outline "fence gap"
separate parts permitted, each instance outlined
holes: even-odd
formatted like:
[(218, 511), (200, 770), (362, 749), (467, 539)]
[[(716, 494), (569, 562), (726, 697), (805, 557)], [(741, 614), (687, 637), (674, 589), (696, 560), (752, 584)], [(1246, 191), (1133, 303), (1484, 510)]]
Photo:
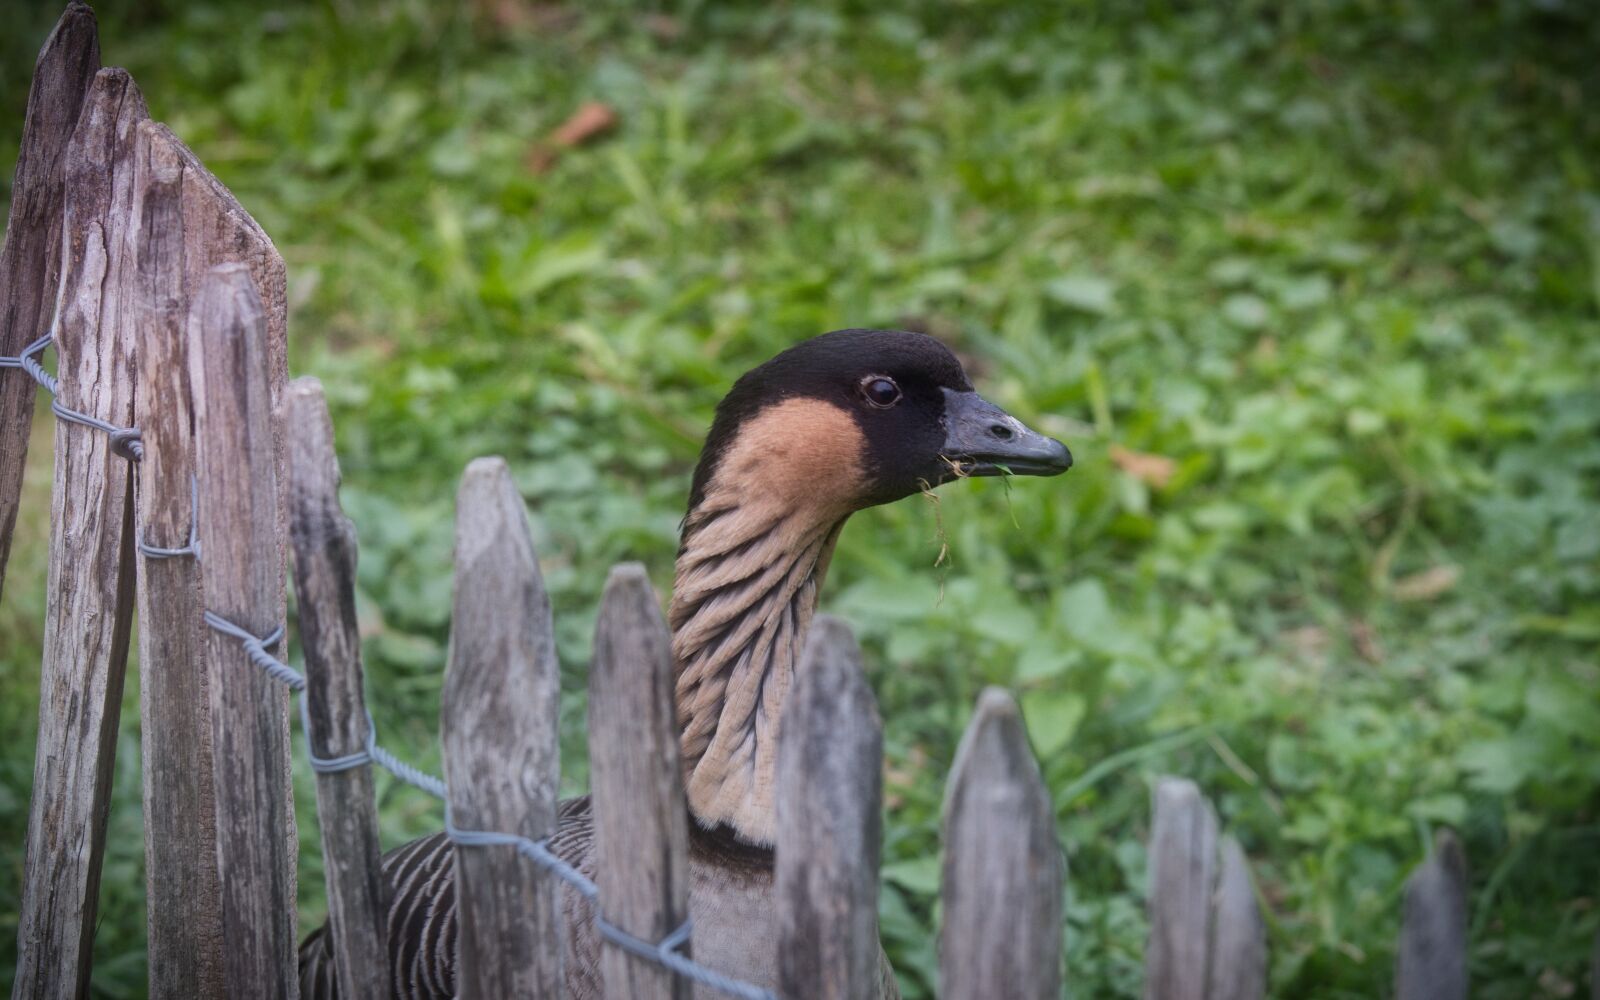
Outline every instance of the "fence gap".
[(1264, 924), (1250, 877), (1247, 859), (1238, 841), (1231, 836), (1224, 836), (1221, 843), (1220, 866), (1212, 912), (1212, 932), (1208, 966), (1207, 1000), (1262, 1000), (1266, 994), (1267, 956)]
[(787, 1000), (849, 1000), (880, 995), (881, 977), (877, 905), (881, 845), (882, 729), (874, 697), (863, 673), (859, 648), (847, 625), (831, 616), (820, 616), (813, 622), (782, 723), (778, 761), (776, 887), (778, 933), (776, 941), (779, 995)]
[(1457, 837), (1448, 829), (1440, 829), (1436, 835), (1433, 853), (1409, 876), (1405, 886), (1402, 924), (1397, 952), (1395, 995), (1398, 1000), (1464, 1000), (1468, 992), (1467, 957), (1467, 873), (1464, 853)]
[[(468, 465), (459, 490), (456, 533), (454, 613), (442, 708), (442, 740), (451, 819), (457, 830), (512, 832), (538, 841), (554, 832), (559, 771), (557, 732), (559, 681), (550, 608), (528, 530), (525, 508), (502, 458), (480, 458)], [(560, 997), (562, 989), (562, 928), (555, 877), (518, 856), (514, 846), (455, 846), (456, 893), (459, 934), (456, 989), (463, 1000), (493, 1000), (515, 996)]]
[[(193, 556), (140, 556), (138, 603), (150, 994), (157, 997), (218, 997), (224, 994), (222, 923), (212, 779), (212, 726), (204, 654), (200, 561)], [(136, 264), (139, 302), (133, 313), (140, 362), (135, 406), (146, 454), (138, 469), (137, 520), (146, 545), (170, 551), (185, 549), (196, 529), (193, 412), (187, 327), (191, 301), (210, 267), (230, 261), (245, 263), (258, 290), (283, 286), (283, 263), (270, 241), (232, 196), (166, 126), (149, 120), (139, 125), (135, 176)], [(268, 311), (266, 354), (272, 359), (286, 332)], [(283, 377), (269, 364), (269, 383)]]
[[(133, 607), (130, 451), (117, 448), (107, 432), (61, 418), (56, 421), (47, 606), (40, 680), (40, 715), (19, 928), (18, 996), (69, 995), (86, 991)], [(108, 68), (96, 74), (63, 157), (63, 273), (56, 333), (59, 405), (124, 429), (133, 423), (133, 351), (126, 332), (131, 280), (129, 241), (134, 128), (146, 115), (143, 101), (126, 72)]]
[(1021, 715), (1013, 699), (998, 688), (984, 690), (952, 765), (944, 811), (943, 921), (940, 934), (941, 995), (949, 1000), (984, 1000), (995, 997), (1040, 1000), (1061, 996), (1061, 973), (1064, 859), (1056, 836), (1051, 802), (1028, 743)]
[[(94, 12), (84, 3), (70, 2), (40, 50), (33, 76), (12, 188), (4, 244), (0, 249), (0, 355), (15, 356), (47, 331), (54, 308), (59, 272), (63, 193), (62, 158), (101, 60)], [(2, 591), (19, 504), (37, 390), (35, 382), (19, 369), (0, 369), (0, 595)]]
[[(599, 612), (589, 686), (589, 744), (600, 910), (612, 924), (644, 941), (660, 941), (688, 920), (688, 815), (679, 762), (671, 639), (643, 566), (631, 563), (612, 568)], [(630, 955), (608, 941), (601, 949), (601, 971), (607, 1000), (690, 1000), (691, 982), (660, 966)]]
[[(323, 761), (364, 752), (370, 723), (364, 701), (360, 638), (355, 603), (356, 537), (337, 499), (340, 477), (331, 422), (321, 382), (301, 377), (290, 384), (288, 401), (290, 522), (299, 634), (305, 657), (307, 736), (312, 753)], [(316, 775), (317, 797), (329, 908), (328, 929), (340, 996), (352, 1000), (385, 1000), (391, 994), (386, 924), (389, 902), (388, 885), (381, 873), (378, 818), (370, 763)]]
[[(281, 661), (286, 644), (278, 631), (284, 621), (284, 578), (277, 512), (280, 500), (274, 446), (266, 315), (246, 265), (224, 264), (213, 268), (202, 282), (189, 317), (190, 376), (194, 400), (200, 550), (203, 558), (202, 592), (207, 610), (259, 639), (278, 638), (261, 644)], [(241, 640), (209, 627), (204, 638), (213, 729), (213, 768), (223, 922), (225, 983), (229, 996), (288, 997), (296, 995), (295, 872), (296, 847), (288, 736), (288, 690), (255, 665)]]

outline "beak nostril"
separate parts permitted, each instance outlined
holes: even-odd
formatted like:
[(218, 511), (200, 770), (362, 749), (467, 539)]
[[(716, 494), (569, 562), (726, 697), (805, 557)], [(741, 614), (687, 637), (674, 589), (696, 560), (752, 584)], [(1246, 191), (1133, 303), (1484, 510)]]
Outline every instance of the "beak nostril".
[(1010, 440), (1015, 436), (1012, 428), (1005, 424), (999, 423), (995, 423), (990, 425), (989, 429), (992, 435), (1001, 440)]

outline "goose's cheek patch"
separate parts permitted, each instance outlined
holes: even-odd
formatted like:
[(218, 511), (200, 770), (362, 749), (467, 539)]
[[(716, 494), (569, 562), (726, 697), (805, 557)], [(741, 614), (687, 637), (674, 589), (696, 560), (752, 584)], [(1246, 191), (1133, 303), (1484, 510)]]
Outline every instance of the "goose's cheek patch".
[(746, 498), (767, 497), (797, 513), (813, 510), (820, 517), (832, 517), (855, 508), (866, 491), (865, 439), (852, 416), (836, 404), (809, 398), (794, 398), (764, 409), (742, 426), (718, 466), (710, 493), (731, 492)]

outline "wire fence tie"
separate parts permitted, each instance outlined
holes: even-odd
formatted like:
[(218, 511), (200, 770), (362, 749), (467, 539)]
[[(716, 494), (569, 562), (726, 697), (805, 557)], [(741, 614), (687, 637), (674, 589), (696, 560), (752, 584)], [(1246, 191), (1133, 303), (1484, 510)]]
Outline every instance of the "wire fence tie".
[(36, 357), (49, 347), (53, 339), (52, 335), (47, 333), (28, 345), (17, 356), (0, 356), (0, 368), (21, 368), (35, 381), (53, 394), (55, 390), (55, 379), (41, 367)]
[(319, 774), (337, 773), (372, 763), (372, 750), (375, 739), (374, 723), (370, 712), (366, 712), (366, 733), (363, 749), (338, 757), (324, 758), (316, 755), (312, 741), (312, 729), (309, 716), (309, 695), (302, 691), (299, 701), (303, 733), (306, 744), (308, 760), (312, 769)]
[(191, 474), (190, 507), (190, 524), (187, 544), (181, 547), (167, 548), (151, 545), (146, 542), (142, 527), (135, 532), (135, 542), (137, 550), (148, 558), (169, 558), (183, 556), (199, 557), (197, 483), (197, 478)]
[(306, 682), (302, 675), (269, 653), (266, 647), (281, 641), (286, 631), (281, 624), (267, 636), (258, 638), (238, 625), (208, 610), (203, 612), (203, 621), (212, 628), (238, 640), (253, 663), (268, 673), (271, 678), (287, 686), (290, 690), (298, 693), (304, 689)]
[(121, 427), (68, 407), (57, 398), (60, 380), (46, 372), (38, 358), (53, 342), (53, 335), (46, 334), (25, 347), (18, 355), (0, 357), (0, 368), (20, 368), (52, 396), (51, 410), (60, 419), (101, 431), (109, 435), (112, 452), (130, 461), (141, 461), (143, 456), (141, 433), (137, 427)]

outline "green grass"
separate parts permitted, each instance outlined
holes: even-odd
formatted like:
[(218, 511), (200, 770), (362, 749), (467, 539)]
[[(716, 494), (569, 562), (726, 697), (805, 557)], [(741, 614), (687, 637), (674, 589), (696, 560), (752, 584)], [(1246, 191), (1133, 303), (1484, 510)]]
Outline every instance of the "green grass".
[[(372, 707), (390, 744), (430, 767), (447, 629), (453, 483), (471, 455), (505, 454), (527, 499), (559, 622), (567, 784), (584, 787), (581, 692), (595, 605), (609, 563), (641, 558), (665, 590), (690, 468), (713, 405), (737, 374), (799, 338), (846, 325), (910, 326), (934, 331), (966, 356), (985, 394), (1071, 444), (1079, 464), (1065, 480), (967, 483), (856, 517), (843, 539), (823, 605), (857, 626), (884, 714), (889, 768), (882, 931), (909, 997), (932, 991), (939, 801), (956, 741), (981, 684), (1008, 685), (1022, 698), (1069, 857), (1068, 979), (1073, 997), (1139, 996), (1148, 790), (1158, 772), (1196, 778), (1248, 851), (1270, 918), (1274, 994), (1335, 999), (1388, 994), (1401, 883), (1440, 823), (1462, 831), (1472, 868), (1472, 970), (1477, 998), (1565, 997), (1580, 989), (1600, 913), (1600, 122), (1599, 22), (1579, 0), (1319, 0), (1286, 5), (909, 3), (694, 4), (654, 17), (609, 2), (521, 9), (532, 26), (499, 29), (437, 3), (285, 3), (264, 14), (245, 3), (173, 5), (165, 14), (102, 12), (103, 48), (274, 236), (290, 267), (292, 367), (326, 381), (362, 556), (360, 580)], [(0, 756), (0, 980), (10, 966), (36, 713), (46, 436), (35, 435), (37, 471), (0, 615), (0, 716), (12, 736)], [(100, 995), (141, 994), (143, 932), (135, 697), (127, 705), (96, 955)], [(620, 130), (537, 175), (526, 167), (528, 146), (590, 98), (618, 109)], [(0, 47), (0, 167), (9, 179), (30, 62), (54, 8)], [(383, 788), (385, 843), (438, 827), (439, 811), (414, 793)], [(321, 919), (320, 860), (311, 821), (302, 821), (302, 924)], [(1164, 485), (1121, 471), (1119, 447), (1173, 460)]]

